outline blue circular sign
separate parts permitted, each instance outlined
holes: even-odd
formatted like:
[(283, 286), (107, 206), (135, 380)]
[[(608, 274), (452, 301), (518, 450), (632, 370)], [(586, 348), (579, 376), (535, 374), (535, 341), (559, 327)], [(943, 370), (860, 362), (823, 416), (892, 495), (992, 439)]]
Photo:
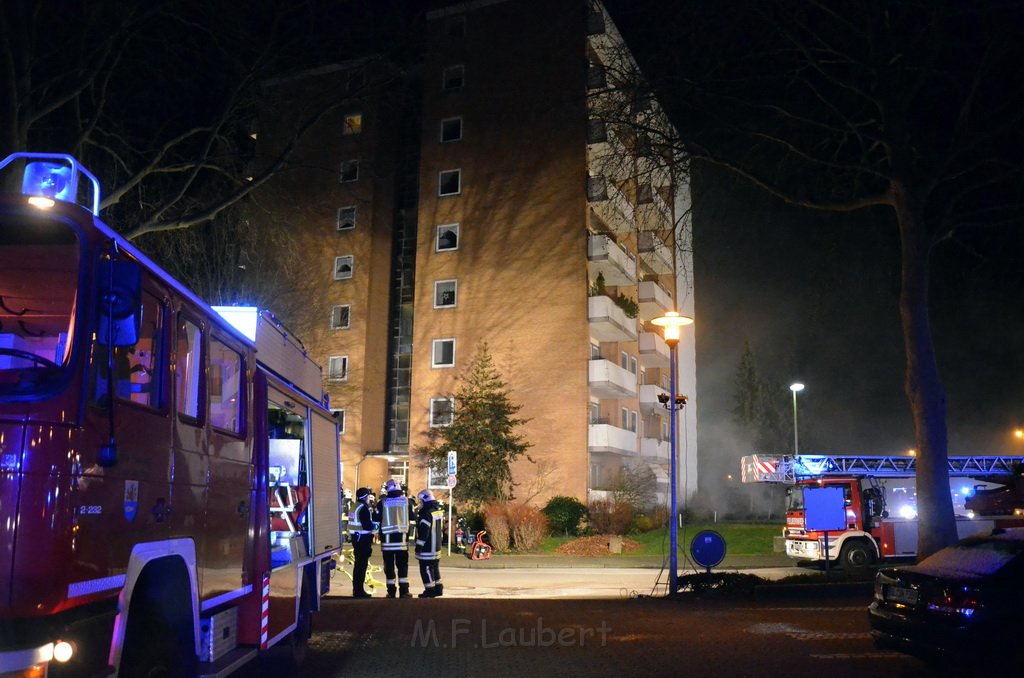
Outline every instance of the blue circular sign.
[(709, 530), (705, 530), (696, 534), (691, 542), (691, 555), (698, 564), (706, 568), (714, 567), (721, 563), (724, 558), (726, 551), (725, 541), (719, 533)]

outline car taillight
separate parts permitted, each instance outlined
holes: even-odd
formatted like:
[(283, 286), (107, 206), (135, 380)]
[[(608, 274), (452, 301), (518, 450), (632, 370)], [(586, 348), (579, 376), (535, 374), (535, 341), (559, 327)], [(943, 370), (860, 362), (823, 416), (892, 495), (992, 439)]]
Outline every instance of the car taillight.
[(929, 612), (950, 616), (958, 616), (966, 618), (970, 618), (981, 605), (976, 589), (966, 587), (945, 589), (938, 595), (928, 601), (928, 608)]

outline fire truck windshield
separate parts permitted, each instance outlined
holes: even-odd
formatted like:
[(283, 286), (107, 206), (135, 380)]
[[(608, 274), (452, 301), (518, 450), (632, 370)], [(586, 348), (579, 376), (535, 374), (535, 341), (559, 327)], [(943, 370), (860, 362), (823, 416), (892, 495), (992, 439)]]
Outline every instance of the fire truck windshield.
[(49, 390), (61, 377), (70, 359), (81, 257), (79, 239), (72, 227), (43, 214), (31, 218), (24, 215), (0, 215), (0, 400), (17, 399)]

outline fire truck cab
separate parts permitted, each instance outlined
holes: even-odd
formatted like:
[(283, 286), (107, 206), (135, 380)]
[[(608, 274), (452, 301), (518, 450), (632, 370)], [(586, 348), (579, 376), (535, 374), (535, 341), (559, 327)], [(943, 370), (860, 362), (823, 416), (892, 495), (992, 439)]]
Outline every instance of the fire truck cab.
[(337, 425), (326, 405), (320, 369), (270, 313), (247, 310), (247, 325), (214, 310), (99, 219), (99, 182), (68, 155), (16, 154), (0, 162), (0, 170), (22, 169), (21, 192), (0, 197), (0, 676), (89, 675), (226, 675), (264, 653), (279, 652), (299, 660), (342, 543)]
[[(743, 482), (771, 482), (788, 484), (786, 522), (783, 532), (787, 557), (802, 561), (831, 561), (847, 568), (863, 568), (881, 559), (916, 556), (917, 540), (917, 519), (915, 461), (914, 457), (887, 457), (852, 455), (815, 455), (781, 456), (750, 455), (743, 458), (741, 470)], [(1008, 457), (950, 457), (950, 491), (960, 537), (986, 532), (1003, 524), (995, 518), (976, 515), (964, 505), (976, 491), (1002, 487), (996, 480), (1009, 476), (1015, 460)], [(804, 487), (842, 487), (846, 518), (845, 528), (827, 535), (820, 531), (808, 530), (806, 526), (803, 491)]]

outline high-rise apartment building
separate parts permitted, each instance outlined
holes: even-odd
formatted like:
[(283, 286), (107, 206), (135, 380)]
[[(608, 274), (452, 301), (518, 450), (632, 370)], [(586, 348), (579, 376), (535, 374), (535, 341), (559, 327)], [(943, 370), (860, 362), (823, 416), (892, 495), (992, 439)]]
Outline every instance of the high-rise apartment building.
[[(312, 355), (326, 366), (327, 388), (344, 424), (341, 445), (345, 487), (377, 486), (393, 476), (415, 488), (446, 485), (444, 476), (430, 477), (421, 454), (429, 430), (458, 418), (457, 378), (484, 341), (526, 423), (520, 429), (533, 447), (512, 468), (518, 496), (603, 498), (625, 468), (652, 479), (651, 495), (665, 498), (669, 487), (669, 413), (658, 400), (669, 388), (669, 349), (651, 320), (673, 309), (693, 315), (687, 182), (676, 174), (667, 145), (654, 141), (673, 132), (656, 99), (635, 85), (644, 82), (608, 15), (597, 1), (476, 0), (442, 6), (425, 14), (423, 47), (415, 64), (392, 64), (372, 59), (327, 66), (268, 84), (268, 105), (260, 120), (260, 145), (270, 152), (288, 144), (305, 120), (313, 125), (296, 146), (289, 169), (259, 195), (261, 215), (295, 231), (309, 265), (298, 279), (310, 303), (292, 315)], [(691, 401), (679, 416), (679, 489), (689, 495), (696, 489), (695, 378), (693, 330), (679, 343), (679, 391)]]

